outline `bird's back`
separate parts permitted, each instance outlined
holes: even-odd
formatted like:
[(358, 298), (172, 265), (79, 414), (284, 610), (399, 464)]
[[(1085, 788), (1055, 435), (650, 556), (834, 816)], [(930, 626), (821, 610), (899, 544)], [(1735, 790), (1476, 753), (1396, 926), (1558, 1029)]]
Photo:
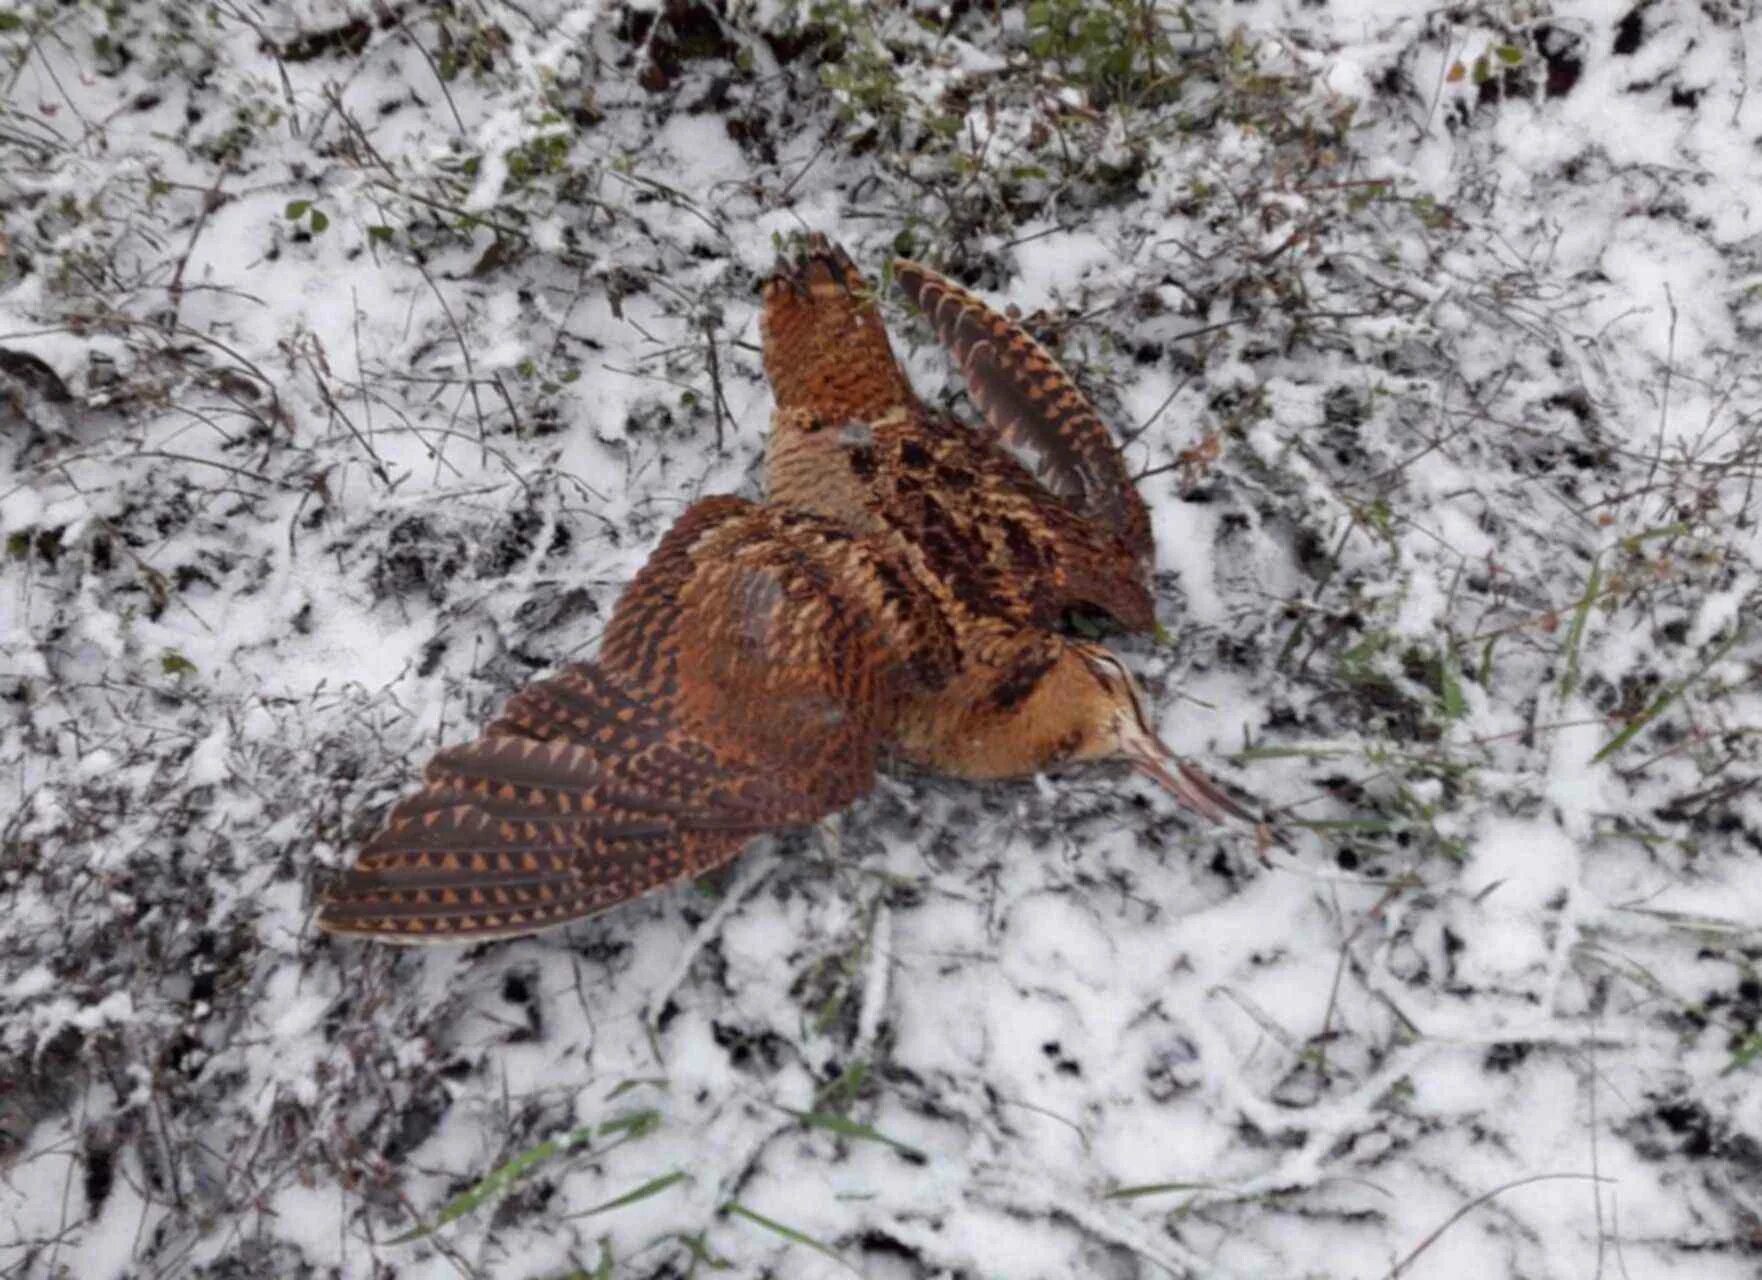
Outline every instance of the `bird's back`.
[(778, 400), (765, 460), (770, 500), (814, 511), (864, 533), (894, 537), (911, 549), (961, 610), (1051, 627), (1072, 610), (1101, 611), (1135, 631), (1154, 627), (1154, 608), (1140, 553), (1105, 523), (1091, 518), (1037, 480), (990, 432), (977, 432), (921, 404), (894, 356), (869, 286), (842, 250), (815, 235), (799, 263), (781, 267), (764, 288), (765, 366)]

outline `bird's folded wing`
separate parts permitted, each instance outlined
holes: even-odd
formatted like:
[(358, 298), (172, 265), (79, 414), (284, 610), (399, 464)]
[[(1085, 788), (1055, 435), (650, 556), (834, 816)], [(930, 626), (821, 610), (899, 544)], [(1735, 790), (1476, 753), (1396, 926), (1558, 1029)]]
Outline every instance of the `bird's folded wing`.
[[(821, 814), (802, 794), (802, 782), (728, 758), (680, 728), (665, 707), (645, 703), (622, 692), (611, 674), (595, 666), (578, 664), (518, 692), (489, 727), (483, 744), (441, 752), (425, 770), (430, 783), (484, 786), (484, 778), (527, 783), (535, 794), (565, 785), (603, 801), (698, 827), (730, 826), (752, 830), (813, 820)], [(862, 755), (861, 744), (837, 744), (844, 756)]]
[(885, 433), (893, 448), (877, 477), (877, 493), (887, 518), (923, 556), (931, 572), (954, 587), (956, 596), (978, 601), (978, 611), (1046, 627), (1058, 627), (1070, 611), (1106, 613), (1128, 630), (1147, 631), (1155, 628), (1155, 604), (1144, 565), (1109, 527), (1082, 514), (1044, 488), (1010, 452), (945, 418), (920, 411), (912, 420)]
[(598, 664), (572, 666), (517, 693), (482, 737), (437, 753), (425, 771), (425, 786), (395, 805), (384, 826), (326, 896), (317, 924), (329, 932), (408, 943), (511, 937), (586, 916), (676, 880), (697, 876), (735, 857), (757, 833), (813, 821), (871, 788), (879, 742), (864, 664), (882, 662), (856, 608), (835, 627), (822, 618), (836, 584), (814, 570), (815, 544), (792, 534), (773, 511), (731, 498), (699, 502), (673, 528), (619, 602)]
[(929, 320), (941, 344), (955, 356), (976, 406), (1001, 439), (1028, 459), (1040, 481), (1084, 515), (1114, 531), (1138, 559), (1148, 565), (1154, 554), (1148, 512), (1134, 485), (1116, 439), (1085, 396), (1047, 350), (1019, 324), (998, 313), (968, 291), (918, 263), (903, 259), (894, 261), (895, 281), (906, 298)]
[(1149, 632), (1156, 627), (1155, 603), (1148, 579), (1148, 562), (1138, 557), (1106, 527), (1056, 505), (1047, 504), (1038, 509), (1049, 562), (1044, 575), (1049, 586), (1032, 617), (1038, 625), (1052, 627), (1062, 622), (1064, 610), (1092, 610), (1107, 614), (1129, 631)]

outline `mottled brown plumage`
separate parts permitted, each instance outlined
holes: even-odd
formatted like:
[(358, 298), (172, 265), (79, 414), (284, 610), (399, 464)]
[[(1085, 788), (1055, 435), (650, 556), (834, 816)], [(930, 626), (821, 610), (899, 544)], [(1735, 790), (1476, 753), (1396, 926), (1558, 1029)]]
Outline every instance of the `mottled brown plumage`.
[[(815, 236), (803, 261), (780, 269), (765, 288), (765, 363), (779, 404), (768, 459), (770, 504), (710, 497), (687, 509), (619, 599), (595, 663), (572, 666), (517, 693), (477, 741), (442, 750), (326, 898), (317, 923), (334, 933), (405, 942), (506, 938), (581, 917), (733, 859), (755, 834), (811, 822), (865, 794), (887, 755), (967, 779), (1022, 776), (1076, 761), (1123, 758), (1209, 820), (1254, 820), (1202, 773), (1174, 757), (1153, 732), (1132, 677), (1108, 650), (1054, 630), (1069, 608), (1101, 609), (1134, 628), (1154, 624), (1145, 576), (1149, 541), (1134, 542), (1130, 499), (1100, 491), (1125, 473), (1088, 460), (1071, 499), (1051, 493), (997, 444), (925, 409), (897, 364), (867, 285), (843, 252)], [(1065, 403), (1069, 381), (1003, 330), (986, 330), (1014, 354), (975, 359), (977, 324), (1010, 326), (986, 310), (944, 328), (958, 359), (990, 380), (973, 391), (1000, 433), (1046, 436), (1052, 472), (1100, 452), (1100, 420)], [(991, 384), (1020, 373), (1048, 391), (1011, 398)], [(916, 291), (935, 315), (944, 295), (925, 272)], [(1021, 405), (1049, 405), (1036, 424)]]
[(779, 413), (808, 412), (831, 423), (872, 421), (893, 409), (915, 405), (918, 398), (894, 356), (870, 283), (862, 276), (846, 253), (817, 233), (809, 237), (809, 252), (792, 268), (782, 263), (763, 287), (762, 323), (766, 373)]
[(1033, 460), (1037, 478), (1081, 513), (1117, 534), (1147, 572), (1154, 552), (1147, 508), (1134, 486), (1115, 437), (1061, 366), (1025, 328), (995, 311), (971, 293), (918, 263), (901, 259), (894, 262), (894, 279), (902, 294), (929, 320), (939, 340), (953, 355), (967, 383), (970, 396), (990, 426), (1006, 444)]
[[(1099, 489), (1104, 463), (1087, 464), (1089, 512), (1048, 490), (991, 435), (975, 432), (923, 405), (898, 366), (869, 286), (842, 250), (814, 234), (801, 260), (780, 266), (764, 287), (764, 359), (777, 400), (765, 471), (771, 500), (810, 509), (867, 532), (895, 534), (924, 554), (932, 571), (971, 613), (1054, 627), (1072, 610), (1101, 611), (1131, 630), (1151, 630), (1156, 623), (1148, 576), (1150, 550), (1147, 517), (1129, 528), (1142, 541), (1134, 546), (1103, 517), (1115, 511), (1143, 511), (1113, 442), (1098, 418), (1064, 409), (1075, 389), (1037, 345), (993, 366), (973, 360), (968, 323), (955, 327), (953, 348), (969, 367), (991, 370), (981, 405), (1003, 405), (1000, 380), (1018, 370), (1062, 389), (1045, 403), (1057, 416), (1014, 415), (1010, 429), (1023, 439), (1041, 439), (1047, 455), (1101, 458), (1110, 449), (1122, 496), (1107, 497)], [(1034, 340), (986, 309), (982, 314), (1030, 345)], [(923, 269), (901, 262), (900, 269), (929, 277)], [(1027, 392), (1008, 403), (1035, 404)]]
[(811, 822), (865, 793), (906, 698), (944, 685), (954, 666), (953, 638), (930, 598), (871, 543), (812, 513), (721, 497), (699, 501), (675, 524), (618, 602), (596, 663), (570, 667), (517, 693), (477, 741), (443, 750), (427, 765), (424, 789), (400, 802), (326, 901), (317, 922), (328, 931), (406, 941), (515, 935), (585, 915), (728, 861), (758, 832)]
[[(941, 608), (960, 651), (953, 676), (936, 690), (906, 692), (892, 744), (897, 755), (924, 768), (971, 779), (1023, 776), (1079, 760), (1124, 758), (1169, 789), (1182, 804), (1214, 821), (1251, 818), (1200, 771), (1172, 757), (1150, 726), (1132, 677), (1106, 648), (1070, 639), (1055, 630), (1073, 609), (1100, 610), (1133, 630), (1155, 626), (1149, 574), (1153, 552), (1147, 515), (1111, 434), (1065, 373), (1029, 334), (954, 285), (915, 263), (895, 261), (898, 281), (960, 363), (991, 431), (974, 432), (923, 405), (897, 363), (870, 286), (844, 251), (816, 232), (796, 261), (780, 263), (763, 288), (764, 360), (777, 399), (765, 470), (771, 500), (819, 512), (888, 545)], [(1020, 447), (1063, 493), (1038, 481), (1004, 445)]]

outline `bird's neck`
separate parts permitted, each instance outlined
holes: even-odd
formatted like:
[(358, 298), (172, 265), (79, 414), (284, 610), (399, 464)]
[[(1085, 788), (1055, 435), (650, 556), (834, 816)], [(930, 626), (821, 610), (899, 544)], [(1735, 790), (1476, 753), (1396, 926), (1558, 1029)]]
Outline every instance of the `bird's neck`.
[(965, 663), (953, 686), (939, 695), (906, 704), (896, 736), (897, 752), (912, 763), (942, 773), (970, 779), (1025, 777), (1071, 761), (1108, 755), (1092, 692), (1095, 686), (1082, 670), (1081, 660), (1062, 640), (1046, 633), (1016, 630), (988, 646), (968, 642)]

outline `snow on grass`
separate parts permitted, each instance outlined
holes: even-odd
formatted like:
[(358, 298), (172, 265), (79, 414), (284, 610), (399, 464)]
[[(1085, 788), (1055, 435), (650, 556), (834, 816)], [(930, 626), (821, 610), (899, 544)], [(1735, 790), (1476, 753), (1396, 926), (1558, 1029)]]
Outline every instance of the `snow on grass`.
[[(1755, 1269), (1762, 1015), (1755, 609), (1759, 115), (1744, 24), (1686, 0), (1429, 13), (1390, 0), (1260, 1), (1150, 37), (1136, 5), (1018, 6), (932, 16), (880, 7), (472, 6), (379, 13), (324, 2), (188, 23), (177, 6), (28, 6), (0, 26), (6, 89), (0, 129), (0, 692), (0, 1268), (7, 1274), (665, 1276), (726, 1262), (738, 1274), (938, 1276), (1750, 1274)], [(788, 835), (717, 887), (679, 889), (539, 940), (405, 954), (321, 939), (309, 926), (314, 896), (438, 744), (469, 734), (519, 682), (592, 652), (617, 593), (679, 510), (705, 492), (754, 494), (770, 404), (758, 364), (757, 287), (783, 239), (808, 228), (838, 237), (869, 270), (905, 251), (1049, 322), (1066, 361), (1124, 431), (1159, 536), (1159, 611), (1175, 644), (1124, 643), (1167, 738), (1276, 812), (1290, 849), (1201, 833), (1119, 770), (982, 788), (899, 774), (825, 836)], [(898, 346), (923, 391), (965, 411), (922, 323), (892, 311)]]

